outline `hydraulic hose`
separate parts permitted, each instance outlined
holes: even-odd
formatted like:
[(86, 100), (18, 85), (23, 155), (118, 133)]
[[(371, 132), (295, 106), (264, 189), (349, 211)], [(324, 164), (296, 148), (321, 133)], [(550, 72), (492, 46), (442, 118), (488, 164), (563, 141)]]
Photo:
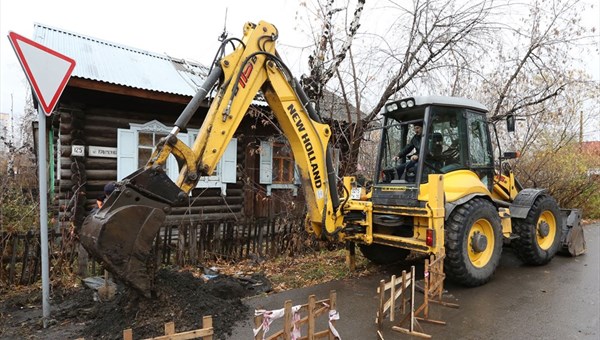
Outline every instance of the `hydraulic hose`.
[[(337, 189), (336, 174), (334, 170), (332, 152), (331, 147), (328, 143), (326, 153), (326, 162), (328, 182), (331, 199), (332, 206), (335, 212), (337, 211), (340, 205), (340, 202)], [(310, 118), (320, 123), (324, 123), (321, 118), (311, 104), (308, 97), (295, 77), (293, 79), (293, 84), (300, 100), (307, 110)]]

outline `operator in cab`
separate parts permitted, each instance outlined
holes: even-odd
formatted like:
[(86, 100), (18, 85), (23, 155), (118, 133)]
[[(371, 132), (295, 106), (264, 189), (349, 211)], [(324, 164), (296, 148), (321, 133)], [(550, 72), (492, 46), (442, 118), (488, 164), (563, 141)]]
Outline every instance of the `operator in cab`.
[(413, 124), (414, 135), (409, 142), (399, 153), (394, 159), (396, 161), (401, 160), (412, 152), (415, 151), (415, 152), (410, 158), (408, 162), (402, 163), (391, 169), (387, 169), (383, 171), (385, 176), (385, 182), (389, 182), (394, 179), (394, 170), (397, 174), (397, 178), (400, 180), (405, 171), (408, 172), (414, 168), (417, 164), (419, 156), (418, 156), (420, 148), (423, 129), (423, 122), (417, 122)]

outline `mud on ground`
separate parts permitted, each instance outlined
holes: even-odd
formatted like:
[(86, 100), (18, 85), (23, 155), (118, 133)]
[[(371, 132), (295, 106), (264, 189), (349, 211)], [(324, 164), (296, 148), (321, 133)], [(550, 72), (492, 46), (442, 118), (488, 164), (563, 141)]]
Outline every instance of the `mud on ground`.
[(52, 292), (52, 310), (48, 328), (43, 330), (41, 322), (41, 294), (39, 290), (18, 294), (7, 294), (4, 298), (0, 295), (0, 338), (6, 339), (19, 338), (55, 338), (72, 339), (80, 337), (87, 339), (122, 339), (122, 331), (131, 327), (135, 339), (160, 336), (164, 334), (164, 323), (174, 321), (176, 333), (200, 328), (203, 316), (212, 316), (215, 339), (227, 339), (235, 323), (251, 317), (251, 313), (241, 299), (270, 289), (270, 282), (262, 275), (256, 274), (251, 277), (236, 278), (222, 275), (206, 282), (185, 271), (181, 272), (163, 269), (157, 275), (156, 285), (159, 296), (153, 299), (144, 298), (134, 291), (119, 285), (115, 298), (107, 302), (94, 301), (94, 293), (92, 289), (80, 287)]

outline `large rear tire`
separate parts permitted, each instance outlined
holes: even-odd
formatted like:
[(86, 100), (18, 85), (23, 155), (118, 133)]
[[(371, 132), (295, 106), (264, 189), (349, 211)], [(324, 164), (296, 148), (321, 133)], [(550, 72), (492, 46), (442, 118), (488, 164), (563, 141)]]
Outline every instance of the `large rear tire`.
[(544, 265), (551, 261), (559, 249), (562, 230), (562, 217), (557, 202), (550, 196), (546, 194), (541, 194), (534, 202), (525, 219), (512, 219), (513, 232), (519, 237), (513, 241), (515, 251), (518, 257), (525, 263), (531, 265)]
[(502, 243), (501, 222), (496, 207), (486, 199), (480, 198), (474, 198), (455, 209), (446, 222), (445, 227), (446, 231), (445, 246), (446, 255), (445, 262), (445, 269), (449, 279), (463, 285), (472, 287), (482, 285), (488, 282), (494, 273), (500, 261), (502, 249)]
[(405, 260), (408, 255), (410, 254), (410, 250), (399, 248), (378, 244), (364, 245), (366, 244), (359, 244), (359, 248), (364, 256), (371, 261), (377, 264), (384, 265), (394, 263)]

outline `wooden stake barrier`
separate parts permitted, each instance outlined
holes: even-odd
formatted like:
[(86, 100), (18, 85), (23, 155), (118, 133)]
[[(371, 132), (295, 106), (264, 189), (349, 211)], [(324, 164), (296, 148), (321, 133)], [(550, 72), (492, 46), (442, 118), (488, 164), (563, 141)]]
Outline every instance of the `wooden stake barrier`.
[[(417, 308), (418, 309), (405, 317), (405, 318), (400, 324), (407, 318), (409, 317), (420, 326), (417, 321), (421, 321), (439, 325), (445, 325), (446, 321), (436, 320), (429, 318), (429, 303), (431, 302), (440, 304), (447, 307), (458, 308), (458, 304), (447, 303), (442, 301), (443, 287), (445, 276), (443, 268), (443, 263), (445, 256), (445, 252), (443, 248), (437, 256), (430, 255), (429, 259), (425, 259), (424, 276), (424, 297), (422, 305)], [(392, 329), (403, 333), (409, 334), (410, 329), (408, 330), (398, 326), (393, 326)], [(432, 336), (422, 333), (413, 335), (429, 338)], [(423, 313), (423, 316), (418, 316)]]
[[(429, 319), (429, 303), (432, 302), (447, 307), (458, 308), (457, 304), (450, 303), (442, 301), (443, 289), (445, 276), (443, 267), (443, 263), (445, 256), (444, 249), (436, 256), (432, 256), (425, 260), (424, 291), (423, 303), (415, 310), (415, 269), (413, 265), (409, 274), (403, 271), (401, 280), (397, 280), (395, 274), (387, 284), (383, 279), (378, 287), (379, 299), (379, 308), (377, 313), (376, 322), (380, 331), (385, 316), (389, 310), (390, 321), (395, 321), (396, 299), (401, 298), (400, 308), (401, 312), (404, 316), (397, 326), (393, 326), (392, 329), (402, 333), (424, 338), (432, 338), (429, 334), (424, 333), (419, 321), (427, 322), (432, 324), (445, 325), (444, 321)], [(408, 328), (399, 327), (403, 324), (408, 321)], [(390, 291), (389, 299), (385, 298), (387, 289)], [(410, 311), (406, 312), (407, 303)]]
[[(402, 298), (400, 306), (402, 314), (405, 315), (399, 324), (400, 325), (408, 320), (409, 322), (409, 328), (404, 328), (397, 326), (393, 326), (392, 329), (410, 335), (426, 338), (430, 338), (431, 336), (423, 332), (422, 328), (415, 316), (415, 267), (411, 265), (411, 272), (407, 275), (406, 271), (402, 271), (402, 278), (398, 281), (395, 275), (391, 277), (391, 281), (387, 283), (382, 279), (378, 288), (379, 298), (379, 308), (377, 315), (376, 322), (378, 326), (378, 331), (380, 330), (386, 314), (389, 310), (390, 321), (395, 321), (396, 300), (401, 297)], [(390, 290), (389, 299), (385, 299), (385, 291)], [(409, 310), (406, 314), (406, 305), (409, 304)], [(418, 327), (420, 331), (414, 330)]]
[[(212, 340), (214, 333), (212, 321), (212, 316), (203, 316), (202, 327), (204, 328), (179, 333), (175, 333), (175, 326), (174, 322), (165, 323), (164, 327), (165, 331), (165, 335), (157, 337), (145, 339), (148, 340), (176, 340), (193, 339), (200, 338), (203, 340)], [(123, 340), (133, 340), (133, 334), (132, 329), (127, 329), (123, 331)]]
[[(406, 271), (402, 271), (402, 276), (398, 279), (395, 274), (391, 278), (390, 282), (386, 283), (385, 280), (381, 280), (377, 291), (379, 295), (379, 307), (376, 318), (376, 322), (379, 330), (381, 327), (385, 316), (389, 310), (390, 321), (395, 321), (396, 300), (401, 297), (402, 301), (400, 305), (401, 313), (405, 315), (405, 308), (408, 300), (406, 291), (411, 285), (412, 279), (414, 276), (414, 267), (411, 267), (411, 272), (407, 274)], [(388, 289), (390, 292), (389, 299), (384, 298)]]
[[(336, 340), (335, 329), (335, 320), (339, 319), (336, 310), (336, 291), (331, 291), (328, 299), (316, 301), (315, 295), (310, 295), (308, 299), (308, 303), (303, 305), (292, 306), (292, 300), (287, 300), (284, 305), (283, 312), (284, 323), (282, 329), (270, 336), (266, 337), (265, 333), (272, 320), (281, 317), (281, 310), (273, 311), (257, 310), (254, 317), (255, 329), (254, 340), (279, 340), (277, 339), (289, 340), (293, 338), (300, 340), (309, 340), (326, 338), (332, 340)], [(327, 315), (330, 327), (325, 330), (319, 331), (316, 330), (315, 319), (322, 315)], [(306, 336), (293, 337), (292, 333), (300, 334), (306, 324)], [(303, 317), (301, 313), (307, 313)]]
[(429, 314), (429, 303), (433, 303), (452, 308), (458, 308), (459, 304), (450, 303), (442, 301), (442, 299), (444, 288), (444, 283), (445, 277), (444, 268), (445, 250), (441, 249), (437, 256), (430, 255), (429, 259), (425, 259), (424, 292), (424, 304), (423, 308), (424, 312), (424, 318), (428, 320)]

